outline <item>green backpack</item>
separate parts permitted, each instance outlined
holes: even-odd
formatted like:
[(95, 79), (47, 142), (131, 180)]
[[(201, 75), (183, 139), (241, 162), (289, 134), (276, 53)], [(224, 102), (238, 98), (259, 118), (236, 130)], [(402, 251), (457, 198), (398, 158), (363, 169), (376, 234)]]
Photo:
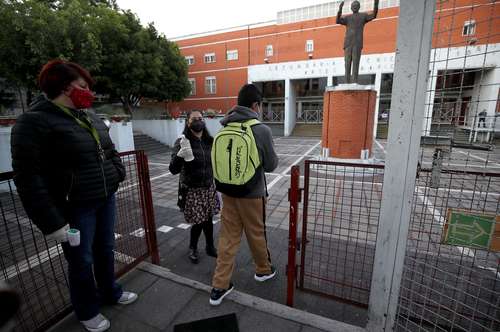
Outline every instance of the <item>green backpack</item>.
[(234, 185), (243, 185), (250, 181), (255, 174), (256, 170), (260, 165), (260, 160), (256, 143), (251, 127), (260, 123), (257, 119), (253, 119), (242, 123), (234, 122), (229, 123), (218, 132), (214, 139), (211, 155), (214, 177), (219, 183)]

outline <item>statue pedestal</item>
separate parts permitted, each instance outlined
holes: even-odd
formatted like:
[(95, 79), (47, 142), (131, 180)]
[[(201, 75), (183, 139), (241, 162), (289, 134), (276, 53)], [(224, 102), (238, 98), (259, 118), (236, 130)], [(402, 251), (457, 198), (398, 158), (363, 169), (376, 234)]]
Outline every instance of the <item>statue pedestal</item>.
[(323, 116), (322, 147), (329, 149), (329, 157), (348, 159), (369, 159), (372, 155), (374, 117), (376, 98), (377, 94), (372, 85), (344, 84), (334, 87), (327, 87), (324, 96)]

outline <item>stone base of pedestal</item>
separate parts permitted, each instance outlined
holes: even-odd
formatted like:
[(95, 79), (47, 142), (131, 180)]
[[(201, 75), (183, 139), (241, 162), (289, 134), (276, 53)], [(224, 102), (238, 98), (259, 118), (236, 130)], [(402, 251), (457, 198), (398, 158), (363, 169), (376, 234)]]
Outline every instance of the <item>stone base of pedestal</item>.
[(350, 159), (369, 159), (372, 155), (373, 132), (376, 92), (372, 86), (366, 86), (354, 84), (342, 84), (336, 87), (328, 87), (325, 92), (324, 96), (323, 117), (322, 147), (329, 149), (330, 157)]

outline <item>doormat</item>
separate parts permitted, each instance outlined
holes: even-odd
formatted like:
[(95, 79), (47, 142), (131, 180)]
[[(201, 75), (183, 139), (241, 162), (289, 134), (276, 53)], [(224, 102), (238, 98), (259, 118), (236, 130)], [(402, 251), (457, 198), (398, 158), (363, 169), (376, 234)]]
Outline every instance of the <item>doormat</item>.
[(199, 320), (191, 322), (179, 324), (174, 326), (174, 332), (239, 332), (238, 323), (237, 318), (235, 313), (226, 315), (213, 317), (206, 319)]

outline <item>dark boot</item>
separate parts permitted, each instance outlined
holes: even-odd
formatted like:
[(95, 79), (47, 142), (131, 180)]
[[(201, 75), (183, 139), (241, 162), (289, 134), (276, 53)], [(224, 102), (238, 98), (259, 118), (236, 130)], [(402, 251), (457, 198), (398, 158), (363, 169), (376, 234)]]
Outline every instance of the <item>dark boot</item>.
[(211, 245), (207, 245), (206, 247), (206, 251), (207, 255), (212, 257), (217, 258), (217, 250), (213, 244)]
[(205, 235), (206, 241), (206, 251), (207, 255), (213, 257), (217, 258), (217, 250), (214, 245), (213, 234), (213, 227), (212, 218), (210, 218), (210, 219), (204, 222), (203, 225), (203, 231)]
[(189, 256), (188, 256), (190, 260), (193, 264), (197, 264), (199, 262), (199, 258), (198, 251), (196, 248), (190, 248), (189, 252)]
[(197, 264), (199, 260), (199, 256), (197, 248), (198, 240), (200, 235), (202, 231), (202, 225), (198, 224), (194, 224), (191, 228), (190, 237), (189, 256), (188, 256), (190, 260), (193, 264)]

